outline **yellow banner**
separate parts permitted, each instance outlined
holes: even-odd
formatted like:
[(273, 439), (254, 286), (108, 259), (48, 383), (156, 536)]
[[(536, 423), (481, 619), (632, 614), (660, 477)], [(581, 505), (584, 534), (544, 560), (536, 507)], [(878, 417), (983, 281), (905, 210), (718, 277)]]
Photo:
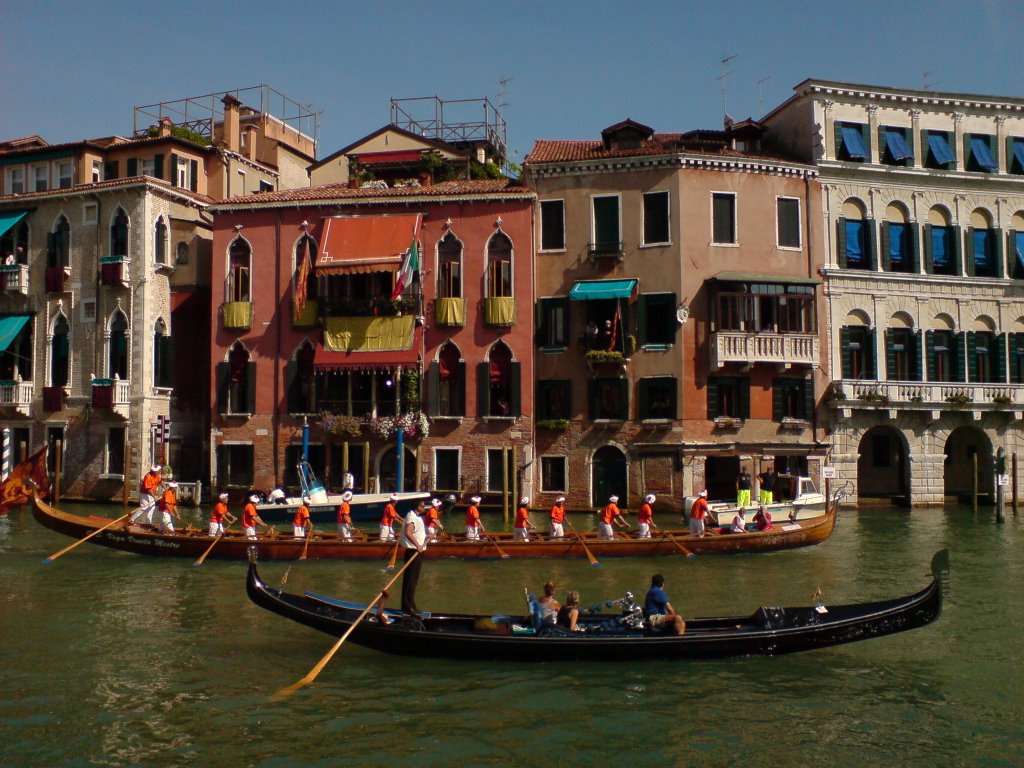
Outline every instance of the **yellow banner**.
[(415, 318), (411, 315), (396, 317), (335, 317), (325, 318), (323, 349), (331, 351), (377, 351), (406, 350), (412, 347)]

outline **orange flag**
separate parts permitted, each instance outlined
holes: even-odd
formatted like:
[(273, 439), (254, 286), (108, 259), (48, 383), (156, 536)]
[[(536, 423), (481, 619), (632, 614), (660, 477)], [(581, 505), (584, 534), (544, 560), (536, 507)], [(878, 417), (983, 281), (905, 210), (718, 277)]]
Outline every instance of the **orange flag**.
[(304, 236), (302, 244), (302, 251), (296, 275), (294, 289), (294, 304), (295, 318), (298, 319), (302, 312), (307, 300), (308, 286), (308, 280), (312, 267), (309, 249), (309, 240)]

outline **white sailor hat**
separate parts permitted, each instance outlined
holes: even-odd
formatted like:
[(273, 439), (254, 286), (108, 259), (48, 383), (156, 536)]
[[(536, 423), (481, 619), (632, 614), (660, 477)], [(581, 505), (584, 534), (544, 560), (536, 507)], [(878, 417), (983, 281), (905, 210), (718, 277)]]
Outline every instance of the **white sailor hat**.
[(259, 502), (259, 496), (255, 494), (254, 494), (249, 497), (249, 501), (254, 504)]
[(656, 499), (656, 498), (655, 494), (651, 493), (645, 496), (645, 502), (649, 504), (654, 503)]
[(479, 504), (482, 500), (480, 496), (479, 495), (475, 495), (471, 497), (470, 496), (470, 501), (474, 504)]
[(442, 505), (442, 501), (439, 499), (435, 498), (431, 500), (431, 505), (436, 508), (440, 508)]
[(218, 498), (222, 500), (226, 500), (229, 498), (229, 494), (227, 492), (223, 492), (219, 494)]
[(530, 499), (526, 496), (521, 497), (519, 504), (524, 506), (529, 504)]
[(305, 504), (311, 504), (313, 499), (309, 496), (303, 496), (301, 501)]
[(399, 497), (397, 493), (392, 493), (389, 497), (391, 501), (396, 501), (400, 498)]
[(351, 491), (345, 491), (342, 495), (342, 499), (347, 502), (353, 498), (353, 495)]
[(555, 502), (556, 503), (563, 503), (567, 500), (564, 496), (560, 495), (560, 496), (556, 497)]
[(609, 502), (614, 504), (618, 502), (619, 498), (618, 496), (614, 495), (613, 495), (609, 497)]
[(162, 471), (162, 466), (158, 465), (155, 464), (151, 466), (151, 470), (149, 471), (157, 473), (161, 471)]
[(698, 495), (703, 498), (706, 498), (707, 496), (707, 490), (702, 490)]

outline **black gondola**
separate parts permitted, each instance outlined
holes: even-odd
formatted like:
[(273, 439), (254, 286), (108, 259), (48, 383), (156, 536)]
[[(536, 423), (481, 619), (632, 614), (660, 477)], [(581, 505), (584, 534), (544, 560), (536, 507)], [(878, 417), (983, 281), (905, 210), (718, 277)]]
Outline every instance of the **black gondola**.
[[(620, 613), (583, 613), (579, 619), (584, 631), (571, 632), (560, 627), (534, 627), (529, 616), (435, 614), (413, 617), (396, 610), (372, 613), (356, 626), (349, 637), (352, 642), (382, 652), (411, 656), (496, 661), (640, 660), (647, 659), (714, 658), (792, 653), (879, 637), (924, 626), (936, 620), (942, 610), (943, 576), (949, 572), (948, 550), (940, 550), (931, 561), (932, 582), (918, 593), (901, 598), (857, 604), (788, 608), (763, 606), (749, 616), (687, 619), (685, 635), (656, 633), (647, 627), (639, 610), (628, 604)], [(251, 599), (261, 607), (339, 638), (363, 614), (364, 606), (311, 594), (291, 594), (269, 586), (259, 578), (255, 557), (251, 555), (246, 588)]]

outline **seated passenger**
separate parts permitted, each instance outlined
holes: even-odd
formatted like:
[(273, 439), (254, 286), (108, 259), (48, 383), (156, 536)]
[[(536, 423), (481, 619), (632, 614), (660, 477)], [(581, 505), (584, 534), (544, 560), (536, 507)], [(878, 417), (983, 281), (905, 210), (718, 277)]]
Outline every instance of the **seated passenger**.
[(540, 614), (540, 623), (542, 626), (555, 625), (557, 621), (559, 611), (561, 607), (557, 600), (554, 599), (555, 585), (549, 581), (544, 586), (544, 596), (539, 600)]
[(730, 533), (745, 533), (745, 521), (744, 514), (742, 509), (738, 509), (732, 520), (731, 526), (729, 530)]
[(578, 592), (574, 590), (568, 593), (566, 599), (566, 604), (559, 609), (557, 619), (557, 624), (571, 631), (576, 631), (580, 629), (577, 625), (579, 614), (579, 604), (580, 598)]
[(666, 630), (671, 628), (676, 635), (683, 635), (685, 631), (685, 622), (675, 611), (668, 599), (667, 594), (664, 589), (664, 576), (656, 573), (652, 578), (651, 587), (646, 596), (644, 610), (651, 628), (657, 630)]
[(758, 531), (770, 530), (772, 527), (772, 517), (765, 505), (760, 505), (757, 512), (755, 514), (753, 520)]

